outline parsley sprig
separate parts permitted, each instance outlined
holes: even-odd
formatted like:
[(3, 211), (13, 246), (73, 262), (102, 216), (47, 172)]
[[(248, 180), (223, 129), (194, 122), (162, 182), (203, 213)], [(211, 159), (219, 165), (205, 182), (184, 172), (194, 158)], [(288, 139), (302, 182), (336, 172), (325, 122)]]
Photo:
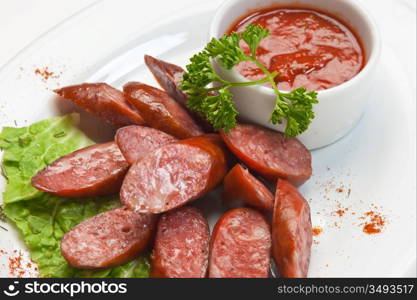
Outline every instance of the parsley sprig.
[[(269, 31), (260, 26), (250, 25), (242, 33), (233, 32), (218, 39), (213, 38), (202, 51), (192, 57), (186, 68), (181, 84), (181, 88), (189, 97), (187, 104), (191, 109), (201, 114), (212, 124), (215, 129), (223, 129), (226, 133), (236, 126), (236, 117), (238, 113), (234, 107), (233, 96), (229, 89), (233, 87), (257, 85), (269, 82), (276, 95), (276, 102), (269, 121), (275, 124), (281, 124), (285, 119), (287, 122), (285, 132), (285, 136), (297, 136), (306, 130), (314, 117), (313, 104), (317, 103), (317, 92), (313, 91), (309, 92), (304, 88), (297, 88), (290, 92), (283, 92), (279, 90), (274, 79), (278, 76), (278, 72), (271, 72), (257, 60), (256, 53), (260, 42), (269, 35)], [(231, 69), (241, 62), (248, 61), (253, 62), (265, 74), (264, 78), (256, 81), (238, 82), (230, 82), (220, 77), (215, 71), (211, 62), (215, 58), (224, 68)], [(247, 44), (250, 50), (250, 54), (246, 54), (240, 47), (241, 39)]]

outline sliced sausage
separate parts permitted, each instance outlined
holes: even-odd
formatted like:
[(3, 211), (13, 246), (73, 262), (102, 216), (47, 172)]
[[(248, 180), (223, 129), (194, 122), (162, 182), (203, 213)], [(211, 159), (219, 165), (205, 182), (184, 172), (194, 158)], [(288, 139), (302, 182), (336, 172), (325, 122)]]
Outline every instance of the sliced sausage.
[(97, 144), (81, 149), (60, 158), (50, 164), (45, 168), (37, 173), (32, 179), (32, 185), (38, 190), (64, 197), (88, 197), (109, 195), (118, 193), (129, 166), (115, 142), (108, 142), (110, 143)]
[(129, 164), (131, 165), (151, 152), (167, 144), (172, 143), (178, 141), (175, 137), (153, 128), (133, 125), (118, 129), (115, 136), (115, 140), (120, 150)]
[(141, 114), (149, 126), (158, 129), (181, 139), (202, 135), (204, 133), (197, 123), (192, 119), (184, 108), (163, 91), (145, 84), (134, 82), (130, 82), (124, 86), (123, 90), (129, 101)]
[(270, 228), (263, 215), (255, 210), (248, 208), (236, 208), (228, 212), (219, 219), (213, 230), (210, 245), (209, 272), (209, 277), (214, 278), (267, 278), (269, 274), (270, 263), (271, 237)]
[(122, 202), (142, 213), (161, 213), (182, 206), (191, 201), (203, 195), (218, 185), (223, 179), (227, 170), (227, 164), (225, 155), (222, 149), (212, 142), (210, 138), (201, 137), (197, 137), (181, 141), (177, 143), (169, 144), (162, 147), (148, 155), (143, 159), (136, 162), (130, 169), (126, 176), (122, 186), (120, 196)]
[(286, 138), (282, 133), (264, 128), (259, 126), (246, 124), (238, 124), (236, 128), (232, 129), (228, 134), (221, 133), (222, 137), (229, 148), (234, 154), (250, 168), (270, 180), (275, 182), (279, 178), (285, 179), (298, 186), (309, 179), (312, 173), (311, 160), (311, 154), (300, 141), (294, 138)]
[(184, 73), (184, 69), (179, 66), (160, 60), (148, 55), (145, 55), (144, 59), (147, 66), (152, 73), (159, 84), (168, 94), (171, 97), (179, 103), (185, 106), (187, 102), (187, 97), (179, 88)]
[(184, 107), (188, 112), (193, 119), (203, 128), (205, 132), (209, 133), (215, 131), (211, 125), (204, 117), (192, 110), (188, 108), (186, 104), (188, 100), (188, 96), (181, 91), (180, 86), (182, 79), (183, 75), (185, 71), (180, 67), (162, 60), (160, 60), (148, 55), (145, 55), (145, 63), (156, 79), (161, 87), (166, 91), (168, 95)]
[(273, 256), (280, 273), (281, 277), (294, 278), (302, 278), (307, 277), (310, 259), (312, 240), (312, 230), (309, 204), (297, 190), (295, 187), (286, 181), (279, 179), (277, 185), (274, 210), (273, 214), (272, 229)]
[(157, 215), (140, 214), (126, 207), (121, 207), (105, 212), (86, 220), (75, 227), (64, 235), (61, 241), (61, 252), (63, 256), (70, 265), (76, 268), (83, 269), (91, 269), (106, 268), (116, 266), (133, 259), (139, 255), (149, 247), (154, 235), (157, 219)]
[(176, 210), (168, 212), (162, 215), (158, 223), (154, 247), (152, 255), (151, 273), (151, 277), (164, 278), (201, 278), (205, 277), (207, 271), (209, 250), (209, 227), (207, 221), (197, 208), (191, 207), (183, 207)]
[(116, 127), (121, 127), (134, 124), (139, 125), (143, 125), (145, 122), (137, 110), (131, 106), (122, 92), (112, 87), (105, 83), (84, 83), (84, 84), (65, 87), (55, 90), (55, 93), (69, 100), (79, 107), (97, 116), (104, 121)]
[(274, 204), (274, 196), (265, 185), (252, 175), (250, 174), (248, 170), (243, 167), (238, 163), (226, 176), (223, 182), (223, 198), (225, 203), (242, 202), (259, 209), (272, 212)]

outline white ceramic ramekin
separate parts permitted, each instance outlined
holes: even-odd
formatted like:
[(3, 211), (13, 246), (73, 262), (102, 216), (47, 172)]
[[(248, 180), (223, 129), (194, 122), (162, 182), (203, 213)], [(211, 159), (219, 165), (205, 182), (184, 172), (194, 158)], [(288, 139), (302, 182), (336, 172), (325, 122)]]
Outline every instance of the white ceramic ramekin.
[[(380, 52), (380, 40), (379, 33), (373, 20), (367, 11), (354, 0), (226, 0), (215, 15), (210, 28), (209, 37), (221, 37), (238, 19), (254, 10), (271, 7), (284, 7), (314, 9), (334, 16), (351, 27), (359, 37), (365, 50), (366, 64), (359, 74), (348, 81), (338, 86), (318, 92), (319, 103), (314, 106), (315, 118), (310, 125), (308, 130), (298, 137), (310, 150), (326, 146), (336, 141), (348, 133), (355, 125), (361, 117), (363, 113), (371, 94), (374, 75)], [(244, 120), (262, 125), (280, 131), (285, 130), (285, 124), (279, 125), (273, 125), (269, 120), (275, 101), (275, 96), (272, 89), (264, 86), (250, 86), (231, 89), (234, 96), (235, 106)], [(230, 81), (249, 81), (236, 71), (227, 70), (214, 62), (217, 71), (226, 79)]]

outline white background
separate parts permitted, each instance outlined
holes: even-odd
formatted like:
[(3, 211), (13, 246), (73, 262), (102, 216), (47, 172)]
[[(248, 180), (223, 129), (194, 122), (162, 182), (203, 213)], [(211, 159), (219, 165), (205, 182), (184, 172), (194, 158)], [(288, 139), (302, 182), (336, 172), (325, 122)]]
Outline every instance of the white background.
[[(1, 39), (0, 50), (0, 67), (6, 63), (10, 59), (19, 53), (22, 49), (48, 30), (83, 8), (88, 6), (97, 1), (95, 0), (0, 0), (0, 35)], [(380, 29), (382, 37), (388, 47), (400, 57), (399, 63), (406, 73), (409, 80), (408, 85), (415, 98), (416, 92), (416, 0), (351, 0), (354, 1), (359, 1), (365, 4), (374, 7), (371, 12), (374, 16)], [(415, 276), (415, 270), (408, 271), (408, 276)], [(142, 2), (145, 10), (147, 0), (137, 0)], [(197, 1), (208, 1), (206, 0), (194, 0)], [(104, 0), (107, 1), (117, 1), (115, 0)], [(415, 26), (408, 26), (413, 23)]]

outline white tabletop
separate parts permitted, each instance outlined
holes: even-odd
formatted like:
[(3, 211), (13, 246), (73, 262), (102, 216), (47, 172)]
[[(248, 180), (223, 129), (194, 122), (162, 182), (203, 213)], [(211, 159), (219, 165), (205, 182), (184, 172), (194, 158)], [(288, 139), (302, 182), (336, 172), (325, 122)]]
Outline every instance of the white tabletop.
[(4, 0), (0, 0), (0, 35), (2, 39), (0, 50), (0, 67), (4, 64), (31, 42), (51, 28), (85, 7), (97, 1), (97, 0)]
[[(44, 33), (49, 29), (56, 25), (80, 10), (99, 0), (0, 0), (0, 35), (5, 42), (0, 46), (0, 67), (32, 41)], [(401, 59), (400, 63), (402, 64), (410, 80), (410, 84), (415, 94), (416, 84), (416, 0), (351, 0), (361, 2), (370, 9), (378, 24), (382, 34), (382, 38), (388, 43)], [(147, 3), (144, 0), (144, 10)], [(101, 0), (104, 1), (117, 1), (115, 0)]]
[[(3, 41), (0, 48), (0, 67), (17, 54), (32, 41), (78, 11), (92, 4), (98, 0), (0, 0), (0, 35)], [(381, 32), (382, 38), (385, 43), (385, 51), (393, 51), (409, 80), (408, 85), (415, 98), (416, 94), (416, 0), (351, 0), (362, 2), (369, 9), (376, 20)], [(410, 276), (416, 276), (416, 271), (414, 267), (406, 273)], [(146, 2), (142, 0), (144, 4), (146, 10)], [(115, 0), (101, 0), (105, 1), (117, 1)]]

